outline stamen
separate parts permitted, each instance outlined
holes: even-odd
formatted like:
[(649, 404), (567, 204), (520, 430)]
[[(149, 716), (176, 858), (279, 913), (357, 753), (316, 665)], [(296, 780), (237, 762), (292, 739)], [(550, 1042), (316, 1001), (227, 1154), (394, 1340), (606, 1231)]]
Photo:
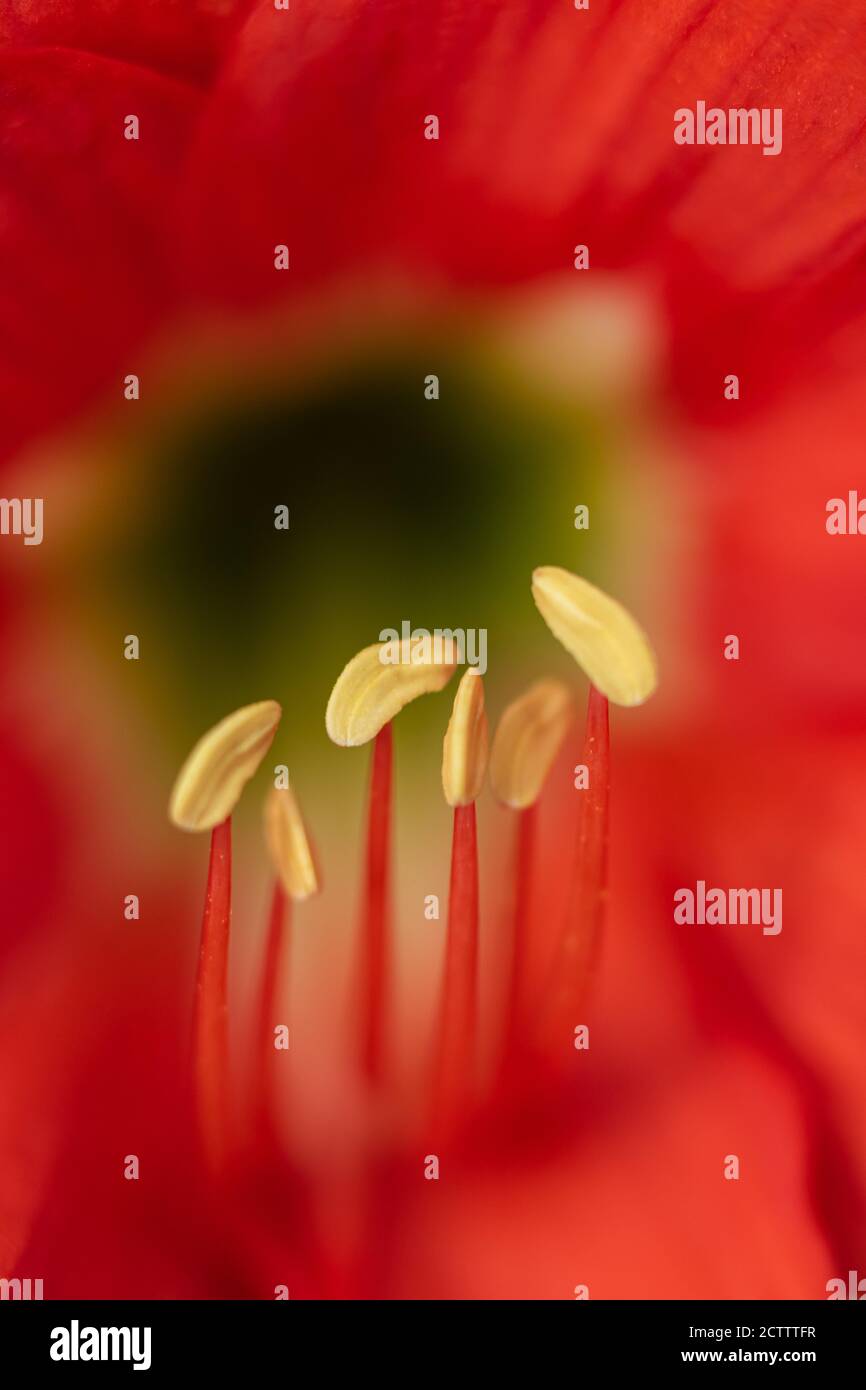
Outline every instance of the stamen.
[(224, 1166), (228, 1148), (229, 1094), (227, 977), (231, 903), (231, 819), (227, 819), (212, 830), (205, 905), (202, 922), (200, 950), (196, 984), (193, 1029), (193, 1064), (198, 1123), (204, 1153), (213, 1174), (220, 1172)]
[(557, 567), (547, 566), (535, 569), (532, 578), (532, 591), (537, 607), (553, 634), (575, 659), (599, 691), (616, 704), (630, 706), (642, 703), (653, 693), (657, 685), (656, 661), (647, 637), (625, 608), (586, 580)]
[(443, 785), (447, 801), (454, 807), (447, 943), (442, 995), (439, 1041), (434, 1088), (435, 1121), (446, 1133), (457, 1119), (467, 1094), (472, 1091), (477, 1023), (478, 930), (479, 919), (477, 842), (475, 800), (481, 791), (486, 771), (488, 737), (482, 678), (470, 669), (460, 681), (443, 747)]
[(273, 865), (289, 898), (302, 901), (317, 893), (320, 886), (313, 853), (298, 803), (291, 789), (272, 787), (265, 802), (264, 815), (265, 838)]
[(393, 748), (391, 723), (387, 723), (376, 735), (372, 757), (369, 796), (364, 896), (362, 915), (360, 971), (361, 1045), (362, 1069), (372, 1083), (381, 1082), (385, 1069), (386, 1012), (390, 969), (390, 879), (389, 870)]
[(506, 1011), (501, 1059), (503, 1066), (510, 1064), (524, 1034), (527, 1012), (527, 956), (531, 884), (537, 823), (536, 802), (574, 716), (574, 704), (568, 687), (556, 680), (540, 680), (507, 707), (501, 718), (494, 737), (490, 767), (491, 783), (498, 799), (515, 810), (516, 816), (510, 920), (510, 959), (506, 991)]
[(474, 802), (454, 808), (446, 956), (442, 992), (439, 1044), (434, 1091), (435, 1120), (446, 1132), (452, 1127), (472, 1086), (475, 1057), (477, 1002), (478, 923), (479, 919), (476, 815)]
[(582, 1012), (598, 952), (608, 896), (607, 869), (609, 795), (609, 724), (608, 701), (595, 687), (590, 686), (583, 758), (589, 777), (588, 787), (579, 793), (578, 830), (570, 895), (565, 923), (555, 954), (549, 982), (540, 1015), (544, 1051), (561, 1065), (569, 1055), (569, 1042), (576, 1026), (584, 1022)]
[(574, 716), (574, 702), (568, 687), (558, 680), (546, 679), (537, 682), (506, 708), (498, 724), (492, 747), (490, 767), (491, 784), (497, 798), (506, 805), (516, 809), (523, 809), (532, 805), (537, 799)]
[(340, 746), (359, 746), (375, 738), (371, 769), (364, 896), (362, 912), (360, 974), (361, 1048), (363, 1071), (371, 1082), (381, 1082), (385, 1071), (385, 1043), (388, 978), (390, 969), (389, 916), (389, 869), (393, 750), (390, 722), (406, 704), (423, 694), (441, 690), (452, 677), (457, 664), (429, 659), (423, 649), (399, 643), (378, 643), (362, 650), (346, 665), (333, 688), (326, 711), (326, 726), (329, 737)]
[(274, 884), (269, 916), (267, 939), (261, 979), (257, 1034), (253, 1069), (254, 1111), (258, 1129), (268, 1138), (272, 1138), (275, 1130), (274, 1107), (277, 1055), (274, 1045), (274, 1027), (280, 1020), (276, 1018), (280, 987), (284, 973), (284, 963), (290, 958), (292, 901), (287, 895), (281, 882), (278, 878)]
[(488, 726), (484, 703), (483, 679), (475, 670), (470, 668), (464, 674), (457, 689), (451, 717), (444, 739), (443, 752), (442, 779), (446, 801), (453, 807), (465, 806), (475, 801), (482, 788), (488, 761)]
[(326, 711), (326, 729), (331, 740), (342, 746), (359, 746), (371, 740), (407, 704), (422, 694), (439, 691), (449, 682), (456, 668), (455, 663), (425, 660), (422, 650), (393, 650), (390, 643), (377, 643), (359, 652), (346, 666), (334, 686)]
[(577, 844), (570, 902), (540, 1018), (540, 1028), (547, 1051), (560, 1060), (567, 1055), (568, 1038), (581, 1021), (580, 1010), (597, 952), (607, 896), (607, 859), (609, 780), (609, 699), (621, 705), (637, 705), (650, 697), (657, 685), (656, 660), (648, 639), (624, 607), (585, 580), (560, 568), (538, 567), (532, 575), (532, 593), (541, 614), (554, 634), (588, 675), (591, 681), (583, 758), (589, 776), (588, 787), (579, 791)]
[(537, 829), (537, 806), (533, 804), (517, 811), (513, 857), (513, 877), (509, 968), (507, 982), (506, 1007), (501, 1058), (503, 1066), (507, 1065), (519, 1049), (525, 1034), (528, 995), (527, 976), (529, 924), (532, 877)]
[(272, 1137), (275, 1131), (274, 1106), (278, 1063), (284, 1067), (286, 1060), (275, 1049), (275, 1028), (285, 1020), (277, 1017), (285, 966), (290, 954), (293, 902), (305, 900), (319, 891), (320, 884), (313, 853), (297, 801), (291, 789), (272, 787), (266, 799), (264, 810), (264, 830), (269, 853), (277, 873), (271, 903), (266, 947), (262, 972), (253, 1074), (256, 1120), (265, 1137)]
[(265, 701), (244, 708), (225, 718), (198, 741), (176, 779), (168, 812), (173, 823), (186, 830), (211, 829), (211, 847), (196, 985), (193, 1028), (193, 1066), (199, 1127), (205, 1156), (213, 1173), (222, 1170), (228, 1153), (229, 1089), (227, 983), (231, 903), (231, 814), (247, 781), (253, 776), (272, 741), (282, 712), (277, 702)]
[(194, 832), (212, 829), (231, 815), (245, 785), (255, 773), (272, 742), (281, 717), (281, 707), (276, 701), (266, 700), (241, 708), (225, 718), (212, 728), (198, 741), (185, 761), (175, 781), (169, 804), (169, 818), (178, 828)]

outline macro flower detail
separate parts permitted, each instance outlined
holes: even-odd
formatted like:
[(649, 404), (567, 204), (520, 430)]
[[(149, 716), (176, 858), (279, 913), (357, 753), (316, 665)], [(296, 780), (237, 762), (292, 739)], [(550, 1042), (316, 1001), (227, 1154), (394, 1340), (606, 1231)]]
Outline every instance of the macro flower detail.
[(449, 661), (436, 661), (421, 651), (411, 649), (397, 661), (390, 660), (389, 643), (378, 643), (364, 649), (347, 664), (333, 688), (326, 711), (326, 725), (329, 737), (337, 744), (354, 748), (370, 741), (407, 704), (421, 695), (442, 690), (454, 674), (456, 663)]
[(490, 781), (496, 796), (506, 805), (517, 810), (526, 810), (536, 801), (575, 715), (573, 695), (564, 682), (548, 679), (538, 681), (506, 708), (497, 724), (490, 759)]
[(172, 794), (169, 811), (171, 821), (185, 829), (211, 829), (211, 844), (196, 986), (194, 1024), (194, 1081), (201, 1140), (205, 1157), (214, 1175), (220, 1172), (227, 1160), (230, 1143), (230, 1089), (228, 1043), (228, 965), (232, 870), (231, 817), (245, 784), (252, 778), (272, 743), (282, 712), (278, 703), (269, 700), (246, 706), (225, 717), (198, 741), (179, 773)]
[(532, 576), (532, 593), (539, 611), (552, 632), (582, 668), (599, 691), (615, 703), (627, 706), (641, 704), (650, 697), (657, 685), (656, 662), (649, 642), (633, 618), (622, 605), (582, 578), (557, 567), (537, 567)]
[[(46, 1299), (432, 1299), (817, 1299), (866, 1275), (866, 888), (866, 704), (864, 535), (827, 535), (834, 500), (861, 496), (866, 406), (866, 10), (862, 0), (677, 0), (677, 4), (378, 0), (149, 0), (20, 0), (0, 13), (0, 467), (0, 631), (5, 659), (0, 713), (0, 1279), (43, 1280)], [(785, 929), (776, 935), (674, 919), (679, 885), (784, 891)], [(380, 637), (406, 614), (464, 641), (454, 664)], [(278, 726), (292, 787), (271, 784)], [(683, 113), (695, 111), (694, 140), (676, 137)], [(140, 660), (121, 653), (126, 632), (140, 636)], [(138, 1155), (142, 1181), (126, 1180), (124, 1155)]]
[(442, 781), (446, 801), (453, 810), (453, 826), (446, 951), (441, 997), (438, 1045), (434, 1086), (434, 1122), (446, 1136), (457, 1122), (465, 1105), (470, 1104), (474, 1091), (477, 1056), (479, 895), (476, 814), (475, 804), (485, 779), (488, 754), (488, 730), (484, 699), (483, 677), (471, 668), (461, 677), (443, 744)]
[(287, 896), (295, 901), (303, 901), (319, 891), (319, 882), (311, 846), (297, 800), (290, 787), (272, 787), (265, 801), (264, 814), (265, 836), (272, 862)]
[(484, 699), (483, 679), (475, 670), (467, 669), (459, 684), (443, 745), (442, 780), (445, 799), (451, 807), (465, 806), (476, 800), (480, 794), (487, 769), (488, 753), (488, 730)]
[(219, 722), (198, 741), (178, 774), (170, 799), (169, 817), (181, 829), (198, 832), (212, 829), (232, 813), (245, 785), (255, 773), (272, 742), (281, 717), (281, 708), (275, 701), (267, 700), (239, 709)]

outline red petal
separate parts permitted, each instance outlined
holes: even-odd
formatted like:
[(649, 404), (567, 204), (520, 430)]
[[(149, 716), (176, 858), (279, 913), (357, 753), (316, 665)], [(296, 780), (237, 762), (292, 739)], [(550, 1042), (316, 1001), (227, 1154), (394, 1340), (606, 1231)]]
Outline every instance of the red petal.
[[(0, 55), (0, 125), (4, 170), (0, 223), (0, 411), (4, 424), (3, 448), (9, 449), (38, 422), (44, 427), (98, 386), (112, 386), (121, 400), (124, 374), (139, 369), (138, 341), (166, 309), (173, 285), (161, 244), (180, 165), (198, 100), (188, 88), (121, 63), (72, 52), (7, 50)], [(141, 135), (139, 142), (125, 140), (122, 126), (127, 113), (139, 115)]]
[(862, 871), (862, 848), (866, 825), (862, 789), (866, 766), (864, 738), (828, 737), (786, 740), (765, 727), (752, 739), (719, 723), (704, 748), (692, 747), (682, 763), (675, 752), (659, 761), (653, 783), (666, 785), (664, 886), (692, 885), (701, 877), (709, 886), (779, 887), (783, 895), (782, 931), (765, 937), (760, 925), (676, 926), (668, 933), (679, 951), (697, 1022), (704, 1037), (722, 1047), (734, 1036), (752, 1044), (786, 1071), (796, 1090), (806, 1127), (808, 1196), (841, 1275), (856, 1264), (866, 1238), (866, 1088), (861, 1061), (866, 1045), (866, 951), (862, 927), (866, 899)]
[(126, 0), (14, 0), (0, 12), (0, 43), (68, 47), (153, 68), (167, 75), (204, 81), (212, 72), (241, 17), (253, 0), (149, 0), (147, 4), (131, 4)]
[[(595, 267), (646, 263), (662, 274), (678, 333), (675, 368), (681, 389), (707, 407), (720, 396), (718, 362), (728, 371), (768, 364), (750, 398), (780, 378), (808, 345), (858, 308), (852, 287), (866, 233), (860, 195), (866, 126), (866, 17), (860, 0), (842, 0), (829, 24), (816, 0), (757, 0), (747, 8), (730, 0), (676, 0), (661, 6), (633, 0), (580, 12), (559, 0), (541, 0), (520, 10), (497, 3), (372, 5), (348, 2), (297, 14), (290, 27), (267, 5), (257, 10), (243, 29), (203, 129), (200, 167), (190, 195), (190, 269), (215, 298), (270, 299), (349, 267), (394, 262), (475, 283), (509, 282), (553, 271), (571, 275), (572, 246), (586, 241)], [(701, 98), (712, 104), (782, 107), (783, 153), (767, 159), (757, 147), (685, 148), (673, 144), (674, 111)], [(273, 271), (273, 246), (290, 246), (292, 271)], [(819, 285), (842, 274), (847, 281), (823, 301), (815, 296)], [(440, 118), (440, 141), (422, 138), (427, 114)], [(777, 298), (796, 279), (797, 297)]]
[[(728, 1053), (691, 1054), (689, 1067), (668, 1073), (671, 1086), (645, 1089), (619, 1117), (594, 1106), (581, 1141), (523, 1165), (512, 1139), (505, 1139), (489, 1161), (474, 1168), (465, 1162), (444, 1167), (434, 1203), (416, 1186), (399, 1226), (400, 1256), (387, 1297), (573, 1300), (577, 1285), (588, 1285), (590, 1299), (822, 1298), (826, 1280), (837, 1272), (808, 1211), (805, 1196), (802, 1123), (783, 1079), (753, 1054), (731, 1048)], [(740, 1160), (740, 1180), (724, 1178), (725, 1158), (734, 1153)], [(591, 1068), (594, 1053), (582, 1054)]]

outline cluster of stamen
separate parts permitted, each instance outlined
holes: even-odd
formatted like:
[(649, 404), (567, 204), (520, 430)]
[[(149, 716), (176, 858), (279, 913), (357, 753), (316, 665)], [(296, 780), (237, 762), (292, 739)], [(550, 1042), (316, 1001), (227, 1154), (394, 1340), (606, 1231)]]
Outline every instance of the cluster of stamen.
[[(536, 803), (572, 722), (575, 707), (570, 688), (559, 680), (540, 679), (504, 710), (489, 752), (483, 676), (468, 668), (459, 682), (443, 744), (442, 788), (454, 816), (447, 935), (432, 1072), (430, 1122), (447, 1136), (470, 1110), (474, 1098), (477, 1037), (479, 903), (476, 804), (489, 772), (494, 794), (516, 819), (509, 975), (501, 1058), (506, 1069), (518, 1053), (550, 1058), (561, 1054), (585, 992), (603, 928), (608, 828), (608, 701), (631, 706), (646, 700), (657, 684), (655, 660), (645, 635), (622, 605), (574, 574), (546, 566), (533, 572), (532, 594), (545, 623), (591, 679), (584, 756), (589, 781), (580, 795), (570, 897), (547, 987), (539, 999), (529, 1000), (525, 983), (531, 883), (536, 837)], [(231, 894), (231, 815), (244, 788), (268, 753), (282, 715), (278, 703), (266, 700), (231, 713), (197, 742), (176, 779), (168, 811), (174, 824), (187, 831), (211, 830), (211, 849), (196, 990), (194, 1067), (199, 1126), (205, 1152), (215, 1172), (224, 1166), (230, 1148), (227, 984)], [(340, 674), (327, 705), (326, 728), (331, 740), (347, 748), (373, 742), (360, 937), (359, 1063), (366, 1080), (379, 1088), (387, 1083), (390, 961), (390, 844), (393, 770), (392, 721), (404, 706), (422, 694), (440, 692), (455, 674), (455, 663), (409, 652), (406, 662), (383, 661), (381, 642), (359, 652)], [(256, 1109), (263, 1126), (270, 1124), (274, 1106), (274, 1016), (280, 978), (288, 962), (291, 906), (319, 892), (320, 877), (296, 796), (288, 785), (274, 785), (265, 800), (265, 838), (275, 875), (257, 1021)]]

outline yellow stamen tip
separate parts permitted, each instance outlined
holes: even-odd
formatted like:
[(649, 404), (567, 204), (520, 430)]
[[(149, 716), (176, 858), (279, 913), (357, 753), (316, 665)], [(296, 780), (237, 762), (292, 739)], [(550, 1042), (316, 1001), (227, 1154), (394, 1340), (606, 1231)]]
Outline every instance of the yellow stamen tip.
[(453, 807), (467, 805), (476, 800), (482, 788), (488, 762), (488, 726), (484, 699), (483, 678), (471, 667), (463, 675), (457, 689), (450, 721), (445, 735), (443, 749), (442, 780), (446, 801)]
[(298, 902), (315, 895), (319, 890), (319, 882), (313, 855), (302, 816), (293, 792), (288, 788), (280, 789), (272, 787), (264, 805), (264, 823), (265, 837), (272, 862), (287, 895)]
[(490, 765), (491, 784), (498, 799), (512, 808), (525, 809), (536, 801), (574, 716), (574, 704), (568, 687), (559, 680), (547, 679), (537, 682), (507, 707), (498, 724), (493, 742)]
[(653, 694), (657, 685), (657, 668), (654, 653), (645, 634), (627, 610), (618, 602), (587, 581), (561, 568), (547, 566), (535, 569), (532, 578), (532, 593), (539, 611), (553, 634), (574, 658), (600, 692), (614, 703), (625, 706), (640, 705)]
[(189, 831), (206, 831), (223, 822), (233, 811), (244, 787), (257, 770), (272, 742), (282, 714), (280, 704), (268, 699), (242, 708), (220, 721), (198, 741), (185, 761), (174, 784), (169, 805), (169, 819), (179, 828)]
[(424, 659), (425, 653), (415, 648), (404, 649), (399, 643), (377, 643), (361, 651), (347, 664), (333, 688), (326, 711), (326, 729), (331, 740), (341, 746), (360, 746), (370, 741), (406, 705), (423, 694), (440, 691), (450, 680), (456, 668), (455, 662), (439, 662)]

